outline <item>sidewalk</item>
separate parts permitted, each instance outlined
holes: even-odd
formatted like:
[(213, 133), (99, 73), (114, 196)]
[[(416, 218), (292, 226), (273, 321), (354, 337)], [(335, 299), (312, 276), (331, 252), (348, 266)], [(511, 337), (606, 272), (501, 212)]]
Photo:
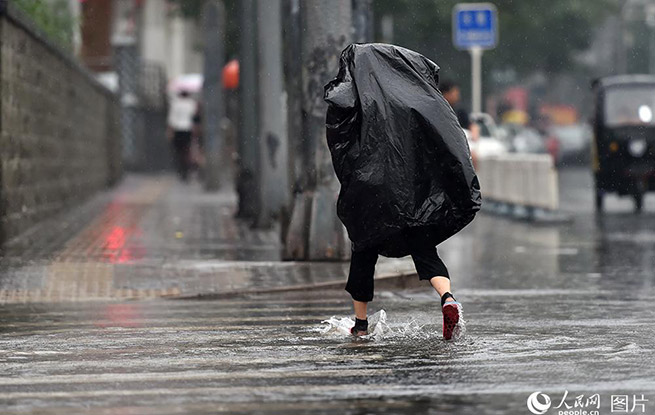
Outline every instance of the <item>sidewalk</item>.
[[(0, 303), (46, 302), (203, 296), (222, 297), (238, 294), (297, 290), (318, 287), (343, 287), (349, 263), (317, 263), (280, 261), (279, 230), (252, 230), (245, 223), (233, 219), (237, 201), (234, 192), (205, 193), (198, 183), (183, 184), (171, 176), (146, 176), (130, 175), (116, 189), (96, 196), (85, 204), (40, 225), (7, 244), (0, 260)], [(410, 260), (380, 259), (376, 278), (385, 279), (414, 274), (414, 268)]]

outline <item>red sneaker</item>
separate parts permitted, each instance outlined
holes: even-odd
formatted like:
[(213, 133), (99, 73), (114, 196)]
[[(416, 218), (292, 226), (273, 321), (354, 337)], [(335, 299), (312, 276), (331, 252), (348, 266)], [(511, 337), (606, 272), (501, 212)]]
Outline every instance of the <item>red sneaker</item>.
[(461, 333), (461, 329), (460, 320), (462, 312), (461, 303), (454, 301), (449, 302), (445, 302), (442, 308), (443, 316), (443, 336), (445, 340), (449, 340), (453, 338), (453, 336), (457, 337)]

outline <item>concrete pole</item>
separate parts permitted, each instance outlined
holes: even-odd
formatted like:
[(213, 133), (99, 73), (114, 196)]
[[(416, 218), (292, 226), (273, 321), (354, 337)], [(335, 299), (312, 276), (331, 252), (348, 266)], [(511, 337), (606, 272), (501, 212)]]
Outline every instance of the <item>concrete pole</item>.
[[(75, 56), (80, 56), (81, 48), (82, 44), (81, 29), (81, 24), (75, 24), (72, 28), (72, 36), (73, 52)], [(68, 0), (69, 9), (71, 18), (76, 22), (80, 22), (82, 17), (81, 14), (81, 2), (78, 0)]]
[(208, 0), (203, 7), (203, 26), (205, 39), (204, 50), (204, 78), (202, 100), (203, 118), (203, 131), (205, 142), (205, 188), (210, 191), (218, 190), (220, 186), (219, 177), (221, 168), (224, 164), (221, 159), (223, 152), (223, 136), (221, 128), (221, 123), (224, 116), (224, 103), (221, 79), (224, 56), (225, 10), (221, 0)]
[(649, 29), (650, 34), (649, 45), (649, 74), (655, 74), (655, 4), (649, 4), (646, 8), (646, 24)]
[(303, 155), (304, 165), (303, 171), (307, 178), (307, 188), (295, 197), (291, 221), (286, 238), (285, 256), (292, 259), (309, 260), (331, 260), (348, 259), (350, 252), (350, 248), (344, 228), (336, 214), (336, 198), (340, 188), (332, 166), (325, 135), (325, 116), (327, 107), (323, 99), (323, 86), (336, 75), (338, 68), (338, 60), (342, 49), (350, 43), (352, 22), (351, 0), (304, 0), (302, 10), (303, 41), (302, 48), (302, 67), (304, 130), (303, 137), (305, 151)]
[(472, 95), (472, 113), (480, 113), (482, 108), (482, 101), (481, 68), (482, 49), (478, 47), (474, 47), (470, 49), (471, 59)]
[(258, 132), (257, 95), (257, 54), (255, 0), (239, 0), (240, 12), (240, 49), (239, 120), (238, 155), (237, 190), (239, 197), (238, 217), (256, 220), (257, 216), (259, 201), (257, 196), (258, 192), (258, 179), (256, 175), (258, 159), (257, 136)]
[(383, 15), (380, 24), (381, 28), (382, 42), (385, 43), (390, 43), (390, 44), (394, 42), (394, 22), (393, 15)]
[(353, 41), (357, 43), (367, 43), (373, 41), (373, 29), (374, 29), (372, 0), (352, 0), (353, 4), (353, 15), (354, 37)]
[(617, 70), (616, 74), (623, 74), (627, 73), (627, 50), (625, 42), (626, 38), (627, 14), (629, 2), (625, 2), (622, 7), (621, 10), (619, 22), (619, 38), (617, 44)]
[(284, 86), (282, 52), (281, 0), (257, 0), (258, 75), (259, 87), (258, 99), (259, 119), (259, 185), (259, 208), (257, 220), (257, 227), (269, 227), (275, 219), (279, 218), (281, 212), (288, 208), (289, 191), (288, 178), (288, 143), (286, 125), (286, 100), (284, 94)]
[(300, 0), (284, 0), (284, 49), (284, 68), (287, 99), (287, 126), (289, 145), (289, 173), (290, 195), (302, 191), (302, 158), (303, 151), (302, 140), (302, 82), (301, 75), (302, 71), (301, 56), (301, 23), (300, 12), (301, 4)]
[(134, 2), (122, 0), (114, 4), (116, 17), (111, 41), (114, 52), (114, 64), (118, 77), (118, 93), (121, 105), (120, 120), (123, 145), (123, 164), (128, 169), (140, 169), (143, 160), (142, 131), (139, 124), (141, 120), (139, 108), (139, 83), (141, 67), (138, 44), (138, 34), (136, 30), (137, 13)]

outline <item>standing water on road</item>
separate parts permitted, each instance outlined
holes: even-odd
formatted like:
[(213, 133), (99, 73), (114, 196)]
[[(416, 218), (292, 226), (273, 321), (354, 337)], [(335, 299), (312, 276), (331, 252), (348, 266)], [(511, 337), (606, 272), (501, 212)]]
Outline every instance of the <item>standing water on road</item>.
[(458, 341), (444, 341), (441, 336), (441, 317), (438, 299), (425, 291), (379, 292), (376, 302), (379, 334), (369, 339), (354, 339), (343, 332), (349, 325), (346, 316), (350, 305), (341, 291), (268, 295), (220, 301), (139, 301), (117, 311), (116, 304), (17, 305), (0, 309), (3, 328), (0, 338), (0, 404), (11, 413), (59, 413), (65, 407), (75, 407), (78, 413), (97, 413), (98, 408), (136, 412), (147, 407), (153, 413), (257, 412), (262, 413), (336, 413), (358, 413), (362, 406), (375, 413), (431, 413), (457, 409), (457, 413), (526, 413), (526, 398), (537, 390), (550, 396), (556, 406), (568, 390), (568, 404), (574, 404), (574, 396), (600, 394), (603, 400), (624, 391), (652, 396), (655, 391), (655, 342), (653, 292), (643, 293), (629, 305), (610, 291), (536, 291), (459, 289), (459, 299), (465, 305), (468, 333)]

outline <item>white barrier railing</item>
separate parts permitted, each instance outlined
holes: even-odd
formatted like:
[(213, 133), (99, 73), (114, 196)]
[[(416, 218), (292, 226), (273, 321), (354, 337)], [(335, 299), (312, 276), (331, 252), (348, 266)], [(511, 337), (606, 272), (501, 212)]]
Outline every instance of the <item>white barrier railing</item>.
[(547, 154), (521, 154), (510, 153), (506, 154), (478, 158), (476, 162), (476, 169), (480, 182), (483, 200), (487, 200), (532, 208), (551, 210), (557, 210), (559, 206), (559, 197), (557, 173), (551, 156)]

